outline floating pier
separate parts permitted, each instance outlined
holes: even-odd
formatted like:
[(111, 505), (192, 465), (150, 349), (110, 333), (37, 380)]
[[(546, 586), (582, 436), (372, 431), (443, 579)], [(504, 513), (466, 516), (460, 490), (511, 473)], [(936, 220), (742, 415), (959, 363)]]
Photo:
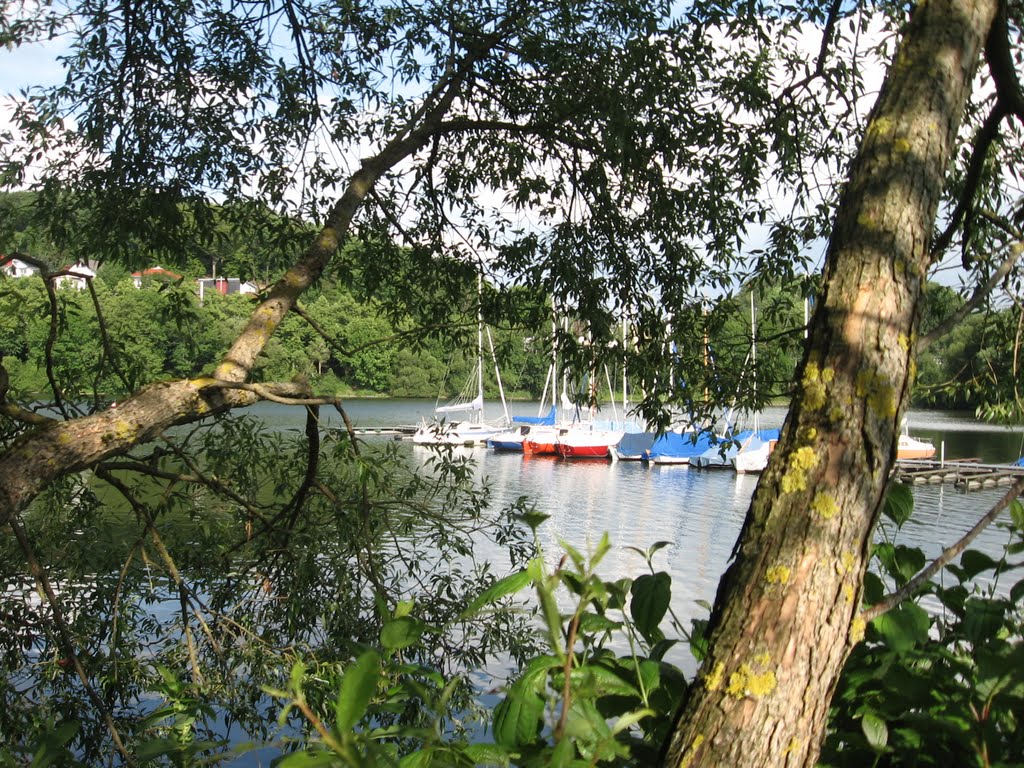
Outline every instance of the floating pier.
[(400, 439), (414, 435), (417, 430), (417, 425), (396, 425), (396, 426), (357, 428), (354, 430), (357, 435), (362, 436), (382, 435), (387, 436), (391, 436), (396, 439)]
[(1024, 467), (1004, 464), (986, 464), (977, 459), (968, 458), (947, 461), (925, 460), (898, 460), (895, 471), (896, 479), (900, 482), (917, 485), (951, 483), (960, 491), (971, 491), (1009, 485), (1024, 475)]

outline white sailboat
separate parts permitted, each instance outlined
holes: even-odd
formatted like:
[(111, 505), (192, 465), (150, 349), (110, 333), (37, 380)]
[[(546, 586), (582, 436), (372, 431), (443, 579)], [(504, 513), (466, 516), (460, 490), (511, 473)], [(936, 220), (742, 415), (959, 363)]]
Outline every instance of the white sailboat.
[[(504, 415), (494, 422), (485, 421), (484, 414), (483, 348), (484, 327), (480, 310), (478, 306), (478, 348), (477, 361), (466, 387), (460, 395), (444, 406), (435, 407), (433, 421), (422, 420), (412, 438), (414, 443), (420, 445), (460, 445), (465, 446), (486, 445), (488, 440), (507, 429), (510, 419), (502, 385), (498, 374), (499, 389)], [(464, 418), (448, 421), (450, 415), (467, 414)], [(492, 360), (494, 358), (493, 341), (491, 341)], [(497, 374), (497, 364), (495, 359), (495, 369)]]
[[(762, 431), (760, 427), (759, 413), (755, 412), (752, 433), (742, 441), (738, 447), (736, 454), (731, 459), (733, 466), (737, 473), (760, 473), (766, 468), (769, 457), (779, 437), (779, 430)], [(757, 356), (757, 331), (756, 312), (753, 290), (750, 295), (751, 319), (751, 360), (754, 373), (752, 377), (752, 385), (755, 396), (757, 392), (756, 368)]]

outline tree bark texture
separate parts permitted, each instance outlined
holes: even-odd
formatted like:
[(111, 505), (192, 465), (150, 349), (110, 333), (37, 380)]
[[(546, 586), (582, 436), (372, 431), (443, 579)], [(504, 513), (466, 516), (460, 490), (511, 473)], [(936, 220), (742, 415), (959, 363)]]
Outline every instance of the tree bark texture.
[(865, 630), (858, 614), (871, 541), (895, 459), (898, 434), (913, 377), (913, 350), (934, 222), (945, 175), (980, 54), (997, 9), (997, 0), (926, 0), (915, 8), (870, 119), (838, 210), (826, 260), (824, 291), (817, 304), (797, 389), (778, 446), (756, 490), (730, 566), (720, 584), (711, 619), (709, 653), (684, 698), (664, 760), (667, 766), (814, 766), (819, 753), (831, 698), (844, 661)]

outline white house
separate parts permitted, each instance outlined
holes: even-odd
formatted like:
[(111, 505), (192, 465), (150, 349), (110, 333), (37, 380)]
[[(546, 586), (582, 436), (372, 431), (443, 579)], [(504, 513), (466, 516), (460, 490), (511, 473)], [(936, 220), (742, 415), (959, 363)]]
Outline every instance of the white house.
[(66, 286), (70, 286), (77, 290), (84, 290), (87, 286), (87, 280), (95, 278), (96, 274), (95, 270), (86, 263), (79, 261), (74, 264), (60, 269), (61, 274), (55, 278), (55, 285), (59, 288)]
[(30, 277), (39, 273), (37, 268), (19, 259), (13, 257), (6, 260), (0, 255), (0, 261), (3, 261), (0, 271), (9, 276), (15, 278)]

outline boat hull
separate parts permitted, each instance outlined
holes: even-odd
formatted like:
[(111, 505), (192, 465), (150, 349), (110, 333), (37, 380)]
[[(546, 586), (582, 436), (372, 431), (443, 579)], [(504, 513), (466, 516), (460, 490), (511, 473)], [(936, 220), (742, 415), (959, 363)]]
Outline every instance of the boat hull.
[(559, 442), (555, 446), (556, 452), (563, 458), (601, 458), (605, 459), (610, 457), (609, 448), (608, 444), (600, 445), (573, 445)]
[(453, 423), (422, 423), (412, 437), (413, 442), (418, 445), (475, 446), (480, 445), (486, 445), (488, 440), (501, 432), (501, 427), (480, 423), (451, 422)]
[(565, 435), (560, 435), (555, 445), (556, 451), (561, 457), (569, 459), (580, 458), (611, 458), (611, 448), (617, 445), (625, 433), (618, 431), (604, 431), (568, 430)]
[(898, 438), (897, 453), (897, 459), (929, 459), (934, 457), (936, 451), (935, 446), (931, 443), (911, 437), (905, 433), (901, 433)]
[(533, 427), (523, 441), (522, 446), (524, 455), (553, 455), (557, 454), (556, 445), (560, 436), (566, 430), (554, 427)]

